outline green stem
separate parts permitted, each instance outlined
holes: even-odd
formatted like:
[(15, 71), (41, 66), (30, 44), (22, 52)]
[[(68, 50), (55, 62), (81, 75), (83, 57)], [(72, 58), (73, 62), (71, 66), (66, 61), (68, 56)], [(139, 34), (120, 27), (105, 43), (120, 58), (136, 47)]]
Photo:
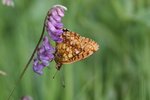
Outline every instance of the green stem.
[[(39, 40), (36, 46), (36, 47), (33, 52), (28, 62), (21, 73), (19, 78), (16, 83), (14, 87), (10, 93), (10, 94), (7, 100), (10, 100), (11, 97), (18, 84), (19, 84), (26, 71), (29, 66), (29, 65), (31, 62), (33, 58), (35, 53), (36, 53), (36, 49), (37, 50), (40, 43), (44, 35), (45, 29), (45, 20), (44, 22), (43, 29)], [(46, 21), (46, 18), (45, 19)]]

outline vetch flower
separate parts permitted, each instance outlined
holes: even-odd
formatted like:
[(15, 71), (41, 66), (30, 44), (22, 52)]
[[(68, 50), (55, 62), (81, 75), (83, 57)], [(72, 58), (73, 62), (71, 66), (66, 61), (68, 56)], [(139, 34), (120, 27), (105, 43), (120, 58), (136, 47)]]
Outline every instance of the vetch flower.
[[(10, 99), (16, 87), (19, 83), (24, 75), (32, 60), (36, 52), (38, 57), (34, 58), (33, 65), (33, 71), (38, 74), (40, 75), (43, 74), (43, 68), (49, 65), (50, 62), (56, 58), (55, 56), (56, 52), (55, 49), (58, 50), (56, 47), (57, 47), (57, 44), (63, 42), (62, 36), (61, 36), (63, 32), (63, 23), (61, 22), (62, 18), (64, 15), (64, 11), (68, 9), (67, 8), (61, 5), (55, 5), (48, 11), (48, 15), (46, 16), (46, 20), (45, 20), (42, 32), (39, 40), (31, 56), (21, 73), (18, 80), (17, 81), (14, 87), (10, 93), (7, 100), (11, 100)], [(45, 28), (50, 36), (50, 38), (56, 42), (56, 46), (54, 47), (52, 47), (49, 41), (47, 36), (46, 36), (43, 38), (44, 32), (45, 34)], [(13, 4), (12, 0), (3, 0), (3, 4), (8, 5), (13, 5)], [(22, 100), (27, 100), (25, 99), (24, 99)], [(43, 41), (41, 40), (43, 39)], [(40, 42), (42, 41), (42, 43)], [(40, 44), (41, 43), (41, 46)]]
[(46, 36), (43, 38), (42, 45), (38, 48), (37, 53), (37, 58), (34, 59), (33, 67), (33, 71), (41, 75), (42, 73), (43, 75), (43, 71), (42, 71), (44, 67), (48, 66), (50, 61), (52, 61), (54, 58), (55, 47), (54, 49), (49, 42), (48, 37)]
[(14, 4), (13, 0), (2, 0), (2, 4), (8, 6), (12, 6), (13, 8)]
[(54, 40), (54, 41), (59, 43), (62, 42), (63, 39), (60, 37), (63, 32), (62, 27), (63, 29), (63, 23), (61, 22), (62, 18), (64, 15), (65, 10), (67, 10), (67, 8), (61, 5), (56, 5), (52, 7), (49, 11), (47, 17), (45, 25), (46, 23), (46, 29), (48, 33), (52, 40)]
[[(57, 43), (59, 43), (63, 41), (62, 37), (61, 36), (63, 32), (63, 23), (61, 22), (62, 18), (64, 15), (65, 10), (67, 10), (67, 8), (61, 5), (54, 5), (48, 12), (48, 14), (46, 18), (45, 25), (45, 27), (51, 39)], [(34, 60), (33, 65), (33, 71), (40, 75), (43, 74), (43, 68), (47, 66), (49, 66), (49, 64), (54, 58), (55, 48), (51, 46), (47, 36), (46, 36), (43, 38), (42, 45), (38, 47), (37, 52), (37, 56)]]
[(22, 99), (20, 100), (33, 100), (31, 96), (24, 96), (20, 98)]

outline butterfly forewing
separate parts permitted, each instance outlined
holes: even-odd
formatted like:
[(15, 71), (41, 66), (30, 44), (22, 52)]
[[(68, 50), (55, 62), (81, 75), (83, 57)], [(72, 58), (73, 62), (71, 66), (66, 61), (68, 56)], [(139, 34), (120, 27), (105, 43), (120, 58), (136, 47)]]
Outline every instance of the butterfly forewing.
[[(83, 37), (78, 34), (77, 33), (66, 30), (65, 29), (63, 35), (62, 33), (63, 42), (61, 43), (57, 43), (56, 46), (55, 60), (58, 66), (61, 66), (63, 64), (69, 64), (73, 63), (77, 61), (79, 61), (86, 58), (92, 54), (96, 51), (98, 50), (99, 46), (96, 42), (88, 38)], [(57, 69), (59, 69), (58, 67)]]

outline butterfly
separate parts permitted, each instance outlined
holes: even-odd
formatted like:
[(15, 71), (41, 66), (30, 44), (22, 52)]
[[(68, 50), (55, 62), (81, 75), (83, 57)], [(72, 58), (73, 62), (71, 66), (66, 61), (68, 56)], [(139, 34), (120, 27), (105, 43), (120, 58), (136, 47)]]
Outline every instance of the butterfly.
[(99, 49), (99, 45), (94, 41), (89, 38), (84, 37), (79, 35), (78, 33), (70, 31), (67, 29), (63, 29), (63, 34), (61, 36), (63, 39), (64, 40), (60, 43), (56, 43), (56, 46), (55, 59), (54, 59), (56, 63), (56, 69), (59, 70), (60, 70), (61, 66), (64, 64), (70, 64), (84, 59), (88, 57), (98, 50)]

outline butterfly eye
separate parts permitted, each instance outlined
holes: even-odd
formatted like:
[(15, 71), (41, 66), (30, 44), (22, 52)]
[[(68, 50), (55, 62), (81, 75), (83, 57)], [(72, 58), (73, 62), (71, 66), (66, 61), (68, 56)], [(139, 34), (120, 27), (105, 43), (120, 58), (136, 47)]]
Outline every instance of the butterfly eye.
[(63, 28), (63, 32), (65, 32), (70, 31), (66, 28)]

